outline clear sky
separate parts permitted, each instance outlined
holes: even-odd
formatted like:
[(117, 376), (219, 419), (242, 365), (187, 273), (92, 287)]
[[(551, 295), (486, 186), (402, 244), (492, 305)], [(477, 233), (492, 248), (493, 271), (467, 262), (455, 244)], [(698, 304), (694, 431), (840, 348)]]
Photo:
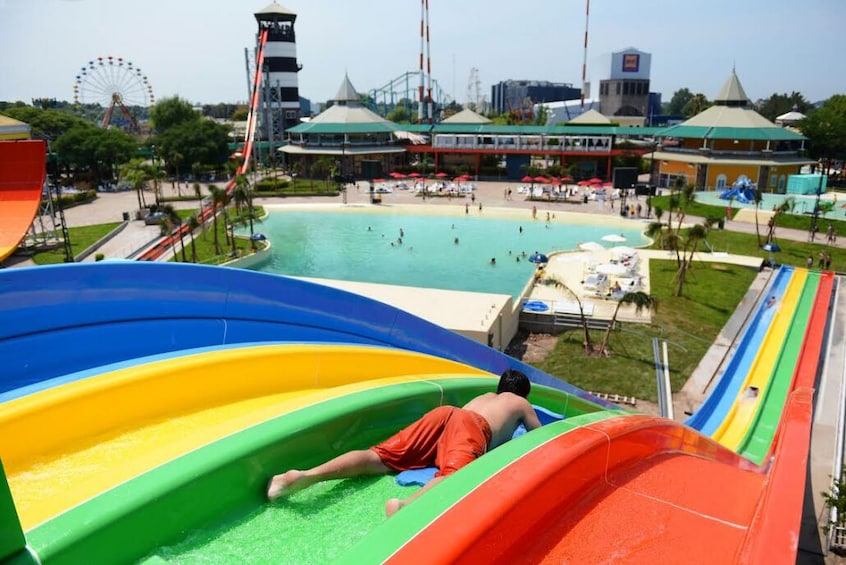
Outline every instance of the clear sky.
[[(88, 61), (107, 54), (131, 61), (146, 73), (157, 98), (176, 95), (198, 103), (234, 102), (247, 100), (244, 48), (254, 49), (257, 26), (253, 13), (270, 4), (268, 0), (0, 0), (0, 100), (25, 100), (43, 96), (72, 101), (74, 78)], [(685, 87), (712, 100), (734, 67), (750, 99), (797, 91), (813, 102), (846, 92), (843, 58), (846, 48), (844, 0), (707, 0), (593, 0), (590, 5), (588, 75), (597, 56), (632, 47), (652, 54), (651, 89), (668, 101), (676, 90)], [(490, 85), (506, 79), (546, 80), (581, 85), (585, 15), (585, 0), (429, 0), (432, 75), (444, 91), (461, 103), (467, 101), (471, 68), (477, 68), (482, 92), (490, 99)], [(298, 14), (296, 24), (300, 94), (318, 103), (333, 97), (346, 71), (357, 90), (365, 93), (420, 67), (420, 0), (281, 0), (282, 5)]]

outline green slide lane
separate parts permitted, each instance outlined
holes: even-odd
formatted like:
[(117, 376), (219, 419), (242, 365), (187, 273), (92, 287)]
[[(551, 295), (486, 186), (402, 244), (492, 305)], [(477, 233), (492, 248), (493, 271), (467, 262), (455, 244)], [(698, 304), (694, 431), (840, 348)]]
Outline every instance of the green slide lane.
[(764, 397), (747, 430), (737, 450), (739, 454), (760, 465), (769, 452), (779, 424), (795, 371), (804, 340), (809, 319), (815, 301), (820, 280), (820, 272), (810, 272), (806, 281), (784, 343), (781, 350), (769, 384), (763, 393)]
[[(401, 490), (390, 477), (325, 483), (278, 504), (267, 504), (263, 494), (269, 476), (287, 469), (313, 466), (349, 449), (367, 448), (415, 419), (425, 411), (441, 404), (461, 405), (482, 392), (492, 392), (496, 386), (496, 378), (439, 378), (434, 374), (430, 380), (384, 385), (334, 398), (254, 425), (186, 454), (95, 497), (27, 532), (27, 541), (44, 563), (119, 562), (145, 562), (261, 563), (306, 562), (318, 555), (317, 563), (335, 559), (364, 538), (375, 540), (368, 533), (384, 522), (384, 499), (394, 496), (408, 496), (412, 487)], [(536, 385), (530, 398), (533, 403), (569, 417), (602, 410), (599, 406), (564, 392)]]

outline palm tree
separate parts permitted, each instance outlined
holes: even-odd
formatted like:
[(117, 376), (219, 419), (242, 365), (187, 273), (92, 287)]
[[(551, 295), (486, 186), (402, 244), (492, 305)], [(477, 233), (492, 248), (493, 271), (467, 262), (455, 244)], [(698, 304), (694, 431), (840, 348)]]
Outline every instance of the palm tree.
[(768, 223), (768, 231), (766, 241), (766, 243), (772, 243), (774, 239), (774, 235), (776, 224), (776, 220), (779, 215), (789, 212), (795, 205), (795, 200), (791, 198), (786, 199), (774, 209), (774, 214)]
[[(184, 243), (184, 237), (181, 229), (182, 219), (172, 205), (168, 204), (160, 206), (159, 210), (165, 214), (164, 222), (167, 228), (167, 233), (172, 235), (174, 230), (175, 229), (179, 237), (182, 251), (182, 261), (187, 262), (186, 253)], [(173, 243), (174, 255), (174, 260), (178, 261), (177, 251)]]
[(231, 196), (225, 189), (219, 191), (216, 196), (216, 204), (215, 209), (220, 208), (223, 217), (225, 241), (226, 245), (231, 245), (233, 253), (235, 252), (234, 237), (230, 237), (230, 233), (229, 231), (231, 224), (228, 212), (227, 207), (231, 200)]
[(653, 240), (658, 239), (659, 248), (664, 249), (664, 224), (659, 221), (655, 222), (650, 222), (647, 227), (645, 231), (645, 235)]
[(155, 204), (159, 204), (161, 194), (159, 181), (165, 178), (166, 174), (160, 164), (156, 161), (142, 165), (149, 180), (153, 181)]
[(133, 159), (128, 162), (120, 166), (120, 177), (130, 184), (137, 194), (139, 209), (146, 208), (146, 203), (143, 192), (147, 182), (150, 178), (146, 167), (141, 159)]
[(692, 265), (693, 258), (698, 249), (699, 242), (706, 238), (707, 232), (706, 228), (702, 224), (697, 224), (688, 229), (686, 237), (683, 241), (683, 250), (678, 261), (678, 271), (676, 277), (676, 285), (675, 296), (682, 296), (684, 285), (686, 281), (688, 271)]
[[(233, 198), (239, 211), (245, 206), (247, 210), (247, 214), (249, 225), (250, 236), (254, 235), (253, 208), (251, 198), (251, 193), (249, 183), (247, 179), (244, 175), (238, 175), (235, 179), (235, 188), (233, 192)], [(251, 236), (250, 241), (252, 250), (255, 251), (257, 246)]]
[(655, 206), (654, 209), (654, 213), (656, 220), (660, 223), (661, 223), (661, 219), (664, 213), (664, 209), (660, 206)]
[(214, 227), (213, 232), (215, 252), (216, 255), (222, 255), (222, 250), (220, 246), (218, 231), (217, 206), (221, 198), (220, 193), (223, 192), (220, 188), (214, 185), (210, 185), (208, 189), (212, 197), (212, 211), (213, 225)]
[(594, 348), (591, 339), (587, 318), (584, 313), (584, 308), (581, 300), (578, 294), (567, 286), (563, 281), (551, 275), (542, 278), (537, 281), (540, 284), (563, 290), (576, 300), (578, 305), (581, 323), (583, 331), (583, 346), (586, 354), (590, 355), (594, 352)]
[(677, 222), (676, 234), (680, 231), (685, 218), (688, 205), (695, 201), (695, 184), (688, 183), (681, 187), (678, 200), (677, 211), (677, 217), (678, 223)]
[(657, 311), (658, 305), (658, 299), (641, 291), (628, 292), (618, 301), (613, 313), (612, 317), (597, 351), (598, 355), (607, 355), (607, 345), (612, 330), (615, 325), (620, 308), (625, 304), (633, 304), (635, 308), (635, 313), (640, 314), (644, 309), (648, 309), (653, 312)]
[(181, 186), (179, 172), (179, 166), (184, 158), (184, 156), (180, 152), (173, 150), (169, 155), (169, 160), (170, 164), (174, 166), (175, 172), (177, 192), (179, 197), (181, 197)]
[(197, 254), (195, 245), (194, 234), (196, 230), (201, 224), (196, 214), (192, 214), (187, 220), (190, 231), (189, 231), (191, 238), (191, 259), (192, 263), (197, 263)]

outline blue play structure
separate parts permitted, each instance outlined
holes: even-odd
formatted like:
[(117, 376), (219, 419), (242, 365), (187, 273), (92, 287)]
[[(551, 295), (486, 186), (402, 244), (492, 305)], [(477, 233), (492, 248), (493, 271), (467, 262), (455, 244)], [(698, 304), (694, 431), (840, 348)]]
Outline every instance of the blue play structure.
[(747, 204), (754, 201), (754, 195), (755, 185), (749, 178), (744, 175), (740, 175), (731, 188), (721, 193), (719, 197), (724, 200), (734, 200), (744, 204)]

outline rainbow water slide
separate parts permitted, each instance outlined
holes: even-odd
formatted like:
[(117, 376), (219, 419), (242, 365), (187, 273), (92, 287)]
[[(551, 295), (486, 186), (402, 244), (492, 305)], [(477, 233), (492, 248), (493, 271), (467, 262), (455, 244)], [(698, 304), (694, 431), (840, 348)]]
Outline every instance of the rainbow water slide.
[[(788, 395), (795, 385), (795, 376), (800, 367), (809, 360), (803, 358), (802, 352), (813, 346), (808, 341), (815, 323), (819, 323), (821, 312), (823, 322), (831, 299), (831, 287), (825, 293), (826, 285), (821, 284), (821, 274), (817, 272), (810, 272), (780, 353), (773, 368), (771, 378), (759, 392), (758, 397), (759, 406), (752, 414), (747, 430), (734, 438), (736, 442), (728, 447), (758, 464), (762, 464), (770, 452), (776, 432)], [(750, 386), (760, 387), (753, 377), (750, 381)]]
[[(736, 349), (729, 360), (725, 370), (708, 396), (699, 408), (685, 423), (707, 435), (711, 435), (725, 419), (735, 399), (740, 392), (743, 383), (752, 365), (772, 323), (776, 310), (765, 306), (765, 301), (762, 301), (756, 309), (752, 318), (744, 330)], [(794, 272), (792, 267), (780, 267), (767, 291), (767, 295), (776, 297), (777, 301), (781, 301)]]
[[(785, 354), (784, 347), (787, 342), (788, 332), (794, 321), (798, 322), (804, 330), (809, 308), (804, 310), (805, 320), (795, 320), (802, 297), (808, 283), (808, 270), (797, 268), (779, 304), (772, 308), (776, 310), (772, 323), (749, 371), (745, 376), (739, 392), (719, 427), (711, 434), (712, 438), (732, 450), (737, 450), (741, 440), (749, 429), (750, 425), (762, 402), (766, 398), (776, 365)], [(810, 295), (811, 301), (817, 290), (814, 284)], [(791, 365), (795, 365), (795, 359)]]
[[(298, 562), (408, 560), (407, 549), (424, 540), (429, 562), (449, 562), (457, 555), (495, 561), (591, 561), (616, 555), (635, 562), (747, 555), (756, 560), (772, 557), (764, 538), (776, 538), (783, 555), (793, 555), (802, 502), (795, 497), (798, 476), (804, 477), (810, 420), (808, 388), (791, 392), (770, 468), (758, 467), (695, 430), (670, 421), (608, 409), (585, 393), (492, 350), (380, 303), (314, 284), (252, 272), (176, 264), (136, 263), (94, 263), (0, 272), (0, 353), (13, 364), (0, 412), (14, 414), (0, 424), (0, 456), (7, 467), (30, 551), (45, 563), (81, 562), (108, 555), (111, 561)], [(381, 512), (385, 496), (407, 496), (388, 477), (355, 486), (314, 487), (279, 505), (265, 505), (262, 494), (268, 476), (293, 465), (309, 467), (343, 451), (371, 445), (438, 404), (459, 404), (496, 384), (494, 376), (507, 367), (525, 368), (535, 382), (530, 400), (566, 419), (510, 441), (455, 474), (415, 502), (415, 509), (385, 521)], [(54, 477), (79, 483), (51, 497), (50, 468)], [(431, 534), (446, 525), (451, 544), (431, 542)], [(71, 456), (59, 455), (58, 440), (75, 449)], [(18, 539), (4, 548), (26, 556)]]
[(0, 262), (12, 254), (26, 234), (38, 212), (44, 186), (46, 171), (46, 142), (39, 140), (0, 141)]

